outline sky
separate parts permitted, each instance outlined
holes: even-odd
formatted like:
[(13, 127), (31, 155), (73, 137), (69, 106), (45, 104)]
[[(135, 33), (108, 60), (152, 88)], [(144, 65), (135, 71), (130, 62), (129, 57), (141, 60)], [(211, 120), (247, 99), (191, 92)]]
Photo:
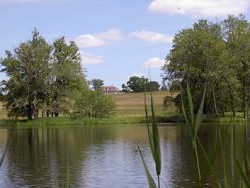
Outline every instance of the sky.
[[(131, 0), (0, 0), (0, 57), (5, 58), (5, 50), (13, 51), (20, 43), (31, 39), (32, 31), (36, 28), (43, 37), (50, 43), (60, 37), (65, 36), (67, 41), (74, 41), (77, 45), (82, 55), (82, 67), (86, 70), (87, 80), (98, 79), (104, 80), (104, 85), (113, 85), (120, 88), (122, 84), (127, 82), (131, 76), (140, 76), (151, 77), (151, 80), (161, 83), (162, 79), (161, 74), (163, 73), (161, 67), (165, 62), (165, 58), (168, 54), (172, 46), (172, 40), (175, 34), (184, 29), (189, 28), (200, 19), (208, 19), (209, 21), (218, 22), (226, 18), (228, 14), (232, 14), (237, 15), (243, 13), (249, 21), (250, 19), (250, 0), (139, 0), (135, 1)], [(4, 74), (0, 72), (0, 80), (7, 78)]]

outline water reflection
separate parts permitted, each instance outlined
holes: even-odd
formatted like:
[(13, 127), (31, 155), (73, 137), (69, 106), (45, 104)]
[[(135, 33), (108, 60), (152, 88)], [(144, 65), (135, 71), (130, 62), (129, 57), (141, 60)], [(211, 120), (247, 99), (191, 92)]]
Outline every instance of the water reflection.
[[(151, 172), (155, 171), (148, 143), (147, 132), (145, 126), (75, 126), (73, 127), (60, 127), (17, 129), (12, 132), (11, 141), (9, 145), (3, 165), (0, 169), (0, 187), (54, 187), (57, 185), (64, 188), (66, 184), (67, 164), (69, 165), (70, 176), (72, 187), (147, 187), (147, 181), (138, 151), (137, 150), (137, 144), (141, 147), (143, 154)], [(196, 187), (197, 174), (194, 155), (188, 132), (182, 125), (160, 126), (160, 138), (162, 153), (162, 172), (161, 179), (163, 187)], [(205, 149), (212, 149), (216, 142), (216, 129), (210, 126), (201, 130), (201, 136)], [(0, 153), (1, 153), (7, 138), (11, 130), (4, 129), (0, 129)], [(236, 135), (240, 134), (240, 129), (237, 129)], [(239, 143), (243, 140), (236, 140)]]

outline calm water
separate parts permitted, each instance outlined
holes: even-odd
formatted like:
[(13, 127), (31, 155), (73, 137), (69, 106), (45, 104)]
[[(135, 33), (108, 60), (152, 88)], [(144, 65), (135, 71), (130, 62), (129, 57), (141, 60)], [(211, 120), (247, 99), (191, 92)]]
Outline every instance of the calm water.
[[(149, 148), (147, 134), (145, 126), (106, 126), (84, 126), (62, 127), (36, 128), (19, 128), (14, 130), (0, 129), (0, 154), (2, 154), (4, 146), (9, 135), (11, 136), (4, 161), (0, 169), (0, 188), (10, 187), (12, 188), (19, 187), (57, 187), (65, 187), (66, 183), (67, 165), (69, 166), (69, 171), (72, 187), (109, 187), (115, 188), (130, 187), (146, 187), (148, 186), (145, 174), (137, 148), (137, 144), (141, 147), (146, 161), (149, 166), (151, 172), (155, 172)], [(161, 177), (162, 187), (197, 187), (197, 176), (194, 153), (190, 141), (189, 134), (184, 125), (167, 125), (159, 127), (162, 153), (162, 173)], [(200, 135), (205, 148), (212, 149), (216, 140), (217, 129), (213, 126), (206, 125), (202, 130)], [(249, 131), (249, 127), (239, 126), (234, 133), (237, 140), (234, 147), (237, 148), (243, 140), (243, 132), (245, 137)], [(227, 156), (229, 156), (230, 143), (224, 142), (224, 148)], [(207, 187), (212, 187), (212, 180), (209, 180), (202, 186)]]

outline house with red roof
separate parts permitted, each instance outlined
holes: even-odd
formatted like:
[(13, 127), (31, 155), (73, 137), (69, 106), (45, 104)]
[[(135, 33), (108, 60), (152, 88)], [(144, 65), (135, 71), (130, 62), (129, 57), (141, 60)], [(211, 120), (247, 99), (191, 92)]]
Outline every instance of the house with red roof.
[(102, 87), (102, 91), (106, 94), (119, 94), (120, 92), (120, 90), (116, 87), (112, 85), (110, 86), (104, 86)]

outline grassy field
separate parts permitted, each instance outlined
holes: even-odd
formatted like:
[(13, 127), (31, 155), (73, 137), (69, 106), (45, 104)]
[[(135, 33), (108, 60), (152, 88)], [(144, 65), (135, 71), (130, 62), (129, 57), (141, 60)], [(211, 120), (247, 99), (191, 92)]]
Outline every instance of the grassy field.
[[(144, 93), (129, 93), (125, 94), (120, 94), (112, 95), (112, 96), (116, 102), (117, 106), (117, 111), (116, 116), (119, 118), (126, 118), (141, 117), (145, 117), (144, 97)], [(156, 91), (158, 92), (153, 92), (153, 98), (155, 111), (157, 116), (162, 116), (174, 114), (177, 110), (173, 107), (171, 107), (166, 110), (164, 110), (163, 105), (163, 101), (165, 96), (170, 94), (169, 93), (168, 91)], [(150, 95), (151, 94), (147, 93), (147, 106), (150, 107)]]
[(0, 119), (6, 119), (7, 117), (7, 113), (4, 108), (2, 104), (2, 102), (0, 102)]
[[(120, 124), (133, 123), (140, 123), (145, 122), (145, 116), (144, 97), (144, 93), (130, 93), (126, 94), (121, 94), (111, 95), (115, 101), (117, 106), (116, 113), (115, 117), (106, 119), (90, 118), (79, 118), (81, 119), (67, 117), (69, 118), (60, 117), (58, 118), (40, 118), (32, 122), (31, 124), (36, 123), (41, 125), (54, 124), (66, 125), (75, 124), (108, 124), (112, 123), (117, 124), (122, 123)], [(172, 106), (166, 110), (164, 110), (163, 105), (164, 96), (169, 95), (169, 91), (158, 91), (152, 93), (153, 95), (154, 107), (156, 115), (162, 119), (159, 119), (160, 122), (165, 121), (163, 118), (169, 117), (176, 114), (176, 108)], [(7, 119), (7, 114), (0, 102), (0, 119)], [(151, 105), (150, 98), (150, 93), (147, 93), (147, 104), (150, 117), (151, 116), (150, 103)], [(26, 121), (17, 121), (19, 125), (20, 124), (30, 124)], [(12, 125), (17, 120), (11, 120), (10, 122)], [(6, 124), (6, 120), (1, 123)]]

